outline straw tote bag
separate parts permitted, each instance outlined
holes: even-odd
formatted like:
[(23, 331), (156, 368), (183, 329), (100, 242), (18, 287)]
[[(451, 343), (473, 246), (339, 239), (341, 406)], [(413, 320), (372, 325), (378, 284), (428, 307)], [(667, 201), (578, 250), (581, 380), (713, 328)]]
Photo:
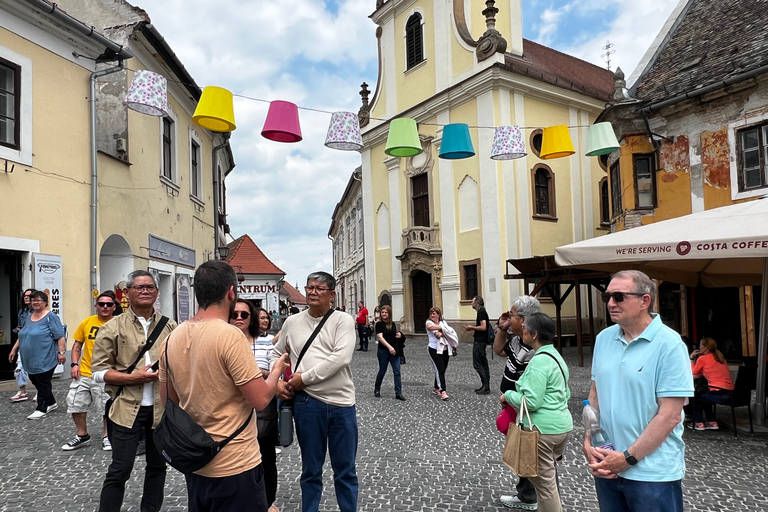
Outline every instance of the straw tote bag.
[(517, 421), (509, 426), (503, 454), (503, 462), (508, 466), (520, 477), (534, 477), (538, 476), (538, 442), (539, 432), (535, 430), (524, 431), (522, 427), (524, 416), (528, 418), (529, 425), (531, 425), (530, 418), (525, 398), (523, 396)]

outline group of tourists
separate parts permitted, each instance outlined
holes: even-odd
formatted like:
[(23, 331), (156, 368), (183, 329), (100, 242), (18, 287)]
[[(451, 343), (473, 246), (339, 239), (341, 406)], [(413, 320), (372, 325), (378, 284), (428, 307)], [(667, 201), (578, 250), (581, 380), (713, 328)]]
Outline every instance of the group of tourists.
[[(322, 494), (324, 461), (330, 456), (337, 502), (341, 512), (357, 511), (358, 481), (355, 465), (358, 437), (354, 387), (350, 366), (361, 322), (332, 308), (336, 279), (323, 271), (310, 274), (305, 288), (308, 309), (288, 317), (277, 335), (271, 335), (271, 313), (237, 297), (237, 275), (224, 262), (210, 261), (201, 265), (194, 275), (197, 315), (180, 325), (154, 310), (159, 288), (153, 274), (140, 269), (129, 274), (125, 293), (131, 306), (123, 314), (113, 291), (102, 292), (95, 301), (96, 314), (83, 320), (74, 335), (67, 406), (77, 433), (62, 449), (72, 451), (90, 443), (86, 415), (93, 406), (104, 413), (102, 448), (113, 452), (99, 500), (99, 511), (119, 511), (141, 441), (147, 442), (141, 510), (156, 511), (162, 507), (167, 463), (178, 467), (154, 435), (158, 428), (173, 428), (180, 411), (209, 435), (227, 441), (196, 469), (185, 472), (190, 510), (248, 510), (277, 512), (278, 411), (290, 406), (301, 455), (302, 511), (317, 512)], [(727, 400), (734, 387), (724, 359), (711, 338), (705, 338), (690, 356), (682, 339), (652, 311), (657, 292), (654, 282), (640, 271), (622, 271), (613, 276), (603, 296), (613, 324), (596, 336), (589, 404), (600, 413), (601, 423), (613, 446), (593, 446), (590, 435), (585, 433), (582, 450), (603, 511), (654, 510), (676, 512), (682, 510), (682, 478), (684, 473), (683, 406), (693, 394), (693, 375), (706, 377), (709, 387), (702, 392), (708, 401)], [(567, 407), (571, 397), (569, 368), (554, 346), (556, 326), (533, 296), (519, 296), (493, 326), (480, 296), (472, 298), (477, 321), (464, 327), (474, 333), (473, 365), (481, 380), (477, 395), (490, 394), (490, 376), (484, 351), (490, 340), (495, 354), (507, 357), (498, 398), (509, 421), (538, 432), (537, 476), (517, 479), (515, 493), (500, 496), (501, 504), (512, 509), (560, 512), (562, 508), (556, 469), (575, 424)], [(41, 419), (57, 407), (50, 380), (56, 365), (65, 363), (66, 332), (59, 318), (47, 309), (48, 297), (43, 291), (24, 290), (11, 360), (16, 359), (19, 390), (10, 400), (27, 401), (26, 377), (37, 387), (36, 407), (28, 419)], [(393, 370), (395, 398), (404, 402), (400, 370), (406, 337), (394, 321), (391, 306), (380, 306), (374, 328), (379, 366), (373, 393), (378, 397), (388, 368)], [(427, 349), (434, 372), (434, 394), (448, 401), (445, 373), (459, 337), (435, 306), (425, 323), (429, 340)], [(709, 408), (697, 408), (691, 427), (701, 430), (718, 428)], [(523, 403), (530, 414), (516, 418)]]

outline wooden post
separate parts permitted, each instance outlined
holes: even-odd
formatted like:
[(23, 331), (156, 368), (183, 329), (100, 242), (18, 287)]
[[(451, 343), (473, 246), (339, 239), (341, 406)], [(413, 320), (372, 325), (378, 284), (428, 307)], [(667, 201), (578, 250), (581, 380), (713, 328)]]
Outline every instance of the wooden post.
[(575, 290), (576, 312), (576, 333), (578, 352), (578, 363), (579, 367), (583, 367), (583, 351), (582, 328), (582, 320), (581, 315), (582, 311), (581, 302), (581, 293), (579, 280), (575, 280)]
[(592, 285), (588, 283), (588, 311), (590, 326), (590, 341), (592, 349), (592, 354), (594, 354), (594, 349), (596, 338), (596, 331), (594, 318), (593, 297), (594, 294), (592, 289)]

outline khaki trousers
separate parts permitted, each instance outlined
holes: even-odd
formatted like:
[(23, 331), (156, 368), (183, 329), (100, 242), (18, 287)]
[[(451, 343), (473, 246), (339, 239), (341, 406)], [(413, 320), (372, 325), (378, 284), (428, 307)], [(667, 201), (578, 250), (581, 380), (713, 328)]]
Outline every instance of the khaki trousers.
[(562, 455), (571, 432), (561, 434), (539, 434), (538, 449), (538, 476), (529, 478), (535, 488), (538, 499), (538, 512), (563, 512), (556, 480), (556, 459)]

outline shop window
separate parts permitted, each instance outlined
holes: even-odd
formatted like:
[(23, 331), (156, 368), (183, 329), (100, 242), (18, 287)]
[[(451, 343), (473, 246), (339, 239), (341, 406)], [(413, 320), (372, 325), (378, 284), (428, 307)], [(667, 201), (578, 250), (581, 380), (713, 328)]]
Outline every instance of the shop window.
[(538, 164), (532, 169), (532, 174), (534, 205), (534, 213), (533, 217), (546, 220), (556, 220), (556, 199), (554, 174), (549, 166), (542, 164)]
[(738, 132), (738, 184), (740, 192), (756, 189), (768, 187), (768, 174), (766, 170), (766, 161), (768, 157), (768, 122), (760, 125), (748, 127)]
[(633, 163), (635, 194), (635, 203), (637, 209), (651, 209), (656, 207), (655, 155), (652, 153), (648, 154), (637, 154), (633, 155)]
[(405, 29), (407, 71), (425, 60), (424, 53), (423, 21), (422, 17), (419, 13), (415, 13), (407, 19)]

